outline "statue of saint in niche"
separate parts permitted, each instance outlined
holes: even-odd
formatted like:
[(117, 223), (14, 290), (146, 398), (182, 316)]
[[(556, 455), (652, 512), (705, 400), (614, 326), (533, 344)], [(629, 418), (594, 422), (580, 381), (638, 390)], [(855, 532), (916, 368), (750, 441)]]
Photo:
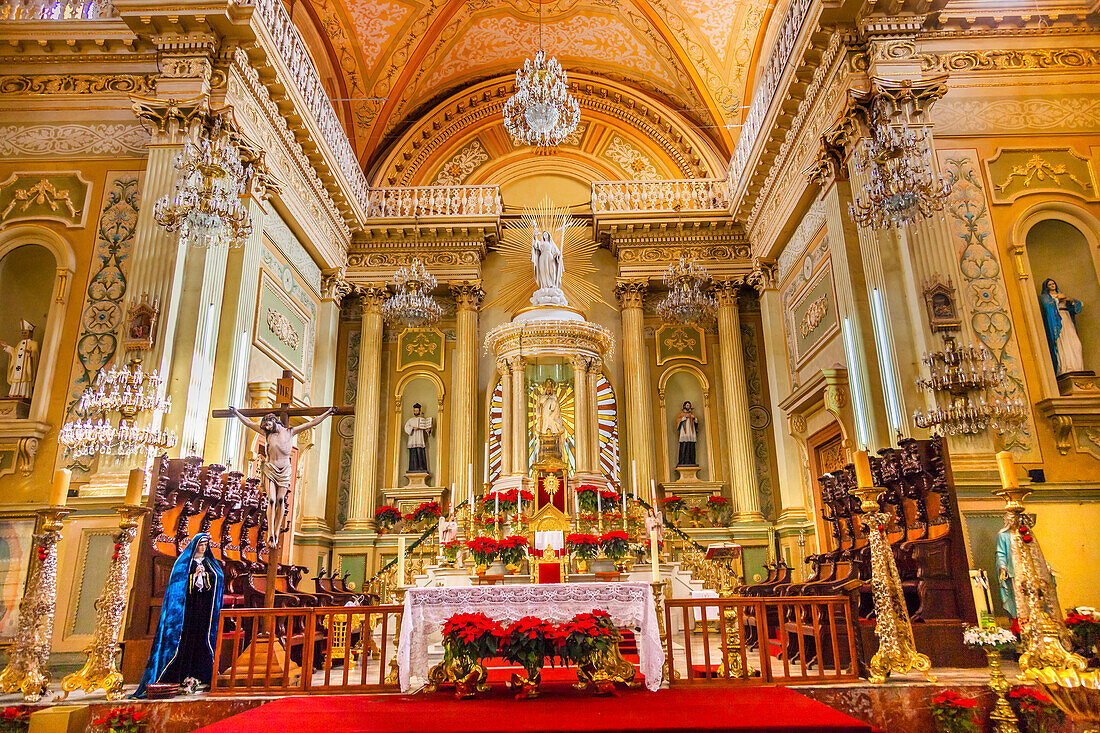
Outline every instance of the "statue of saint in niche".
[(34, 325), (25, 319), (21, 321), (20, 341), (13, 347), (0, 339), (0, 346), (8, 355), (7, 381), (9, 386), (8, 397), (29, 400), (32, 396), (37, 365), (39, 357), (39, 350), (38, 345), (33, 339)]
[(568, 306), (561, 284), (564, 271), (562, 251), (549, 232), (536, 230), (532, 237), (531, 256), (534, 272), (534, 278), (538, 288), (530, 300), (533, 306)]
[(540, 460), (548, 457), (561, 458), (564, 454), (564, 445), (563, 440), (566, 429), (562, 415), (557, 381), (548, 377), (541, 385), (532, 386), (534, 403), (534, 427), (538, 440), (538, 456)]
[(691, 401), (685, 401), (677, 420), (678, 439), (679, 443), (678, 466), (698, 466), (696, 451), (698, 420), (693, 411), (693, 407)]
[(1039, 297), (1043, 323), (1045, 328), (1048, 344), (1056, 375), (1085, 371), (1082, 345), (1077, 332), (1075, 318), (1082, 308), (1081, 301), (1069, 298), (1060, 292), (1057, 282), (1051, 278), (1047, 278), (1042, 284)]
[(407, 420), (404, 426), (404, 430), (407, 434), (408, 464), (407, 473), (427, 473), (429, 468), (426, 453), (427, 437), (433, 430), (433, 418), (422, 416), (420, 403), (415, 403), (413, 407), (413, 416)]

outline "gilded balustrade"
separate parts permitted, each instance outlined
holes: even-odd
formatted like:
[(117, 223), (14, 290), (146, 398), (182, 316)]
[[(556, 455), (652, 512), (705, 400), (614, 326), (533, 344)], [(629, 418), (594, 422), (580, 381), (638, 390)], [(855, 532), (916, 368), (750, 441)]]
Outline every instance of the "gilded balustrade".
[(729, 186), (726, 178), (649, 181), (600, 181), (592, 183), (592, 208), (595, 213), (685, 211), (726, 211), (729, 206)]
[(455, 216), (501, 216), (502, 208), (498, 185), (450, 185), (444, 186), (394, 187), (369, 188), (366, 210), (370, 218), (409, 218)]

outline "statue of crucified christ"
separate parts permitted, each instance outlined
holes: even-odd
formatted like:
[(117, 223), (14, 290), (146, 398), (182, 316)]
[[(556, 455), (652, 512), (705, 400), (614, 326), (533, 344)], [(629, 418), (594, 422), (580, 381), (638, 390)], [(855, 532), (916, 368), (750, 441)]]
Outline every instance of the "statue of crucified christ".
[(284, 424), (274, 412), (263, 415), (258, 424), (250, 420), (236, 407), (230, 407), (229, 411), (247, 428), (263, 435), (265, 442), (265, 457), (261, 470), (267, 495), (268, 511), (268, 547), (276, 548), (286, 520), (287, 500), (291, 485), (291, 458), (295, 444), (295, 437), (298, 433), (311, 429), (338, 412), (338, 407), (331, 407), (310, 421), (292, 428)]

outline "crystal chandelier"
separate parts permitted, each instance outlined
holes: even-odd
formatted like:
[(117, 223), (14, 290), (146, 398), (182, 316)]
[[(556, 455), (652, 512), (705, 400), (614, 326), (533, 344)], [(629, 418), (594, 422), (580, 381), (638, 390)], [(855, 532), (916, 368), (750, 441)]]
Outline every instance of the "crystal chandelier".
[[(155, 370), (151, 373), (144, 373), (139, 359), (132, 359), (125, 368), (100, 371), (95, 383), (82, 394), (76, 408), (77, 414), (85, 416), (64, 424), (59, 433), (59, 441), (68, 448), (69, 454), (75, 458), (106, 454), (128, 456), (141, 453), (146, 454), (173, 447), (177, 442), (174, 434), (152, 428), (137, 428), (134, 420), (140, 415), (157, 416), (171, 410), (171, 397), (163, 395), (166, 379), (159, 376)], [(117, 427), (107, 418), (112, 411), (120, 415)]]
[(396, 292), (382, 304), (382, 317), (391, 324), (415, 327), (434, 323), (443, 316), (443, 308), (432, 298), (431, 291), (437, 286), (437, 281), (424, 267), (423, 263), (418, 259), (414, 258), (408, 267), (402, 267), (395, 274)]
[(854, 155), (854, 168), (864, 176), (864, 193), (849, 205), (849, 210), (858, 225), (876, 229), (899, 228), (926, 218), (943, 209), (952, 187), (952, 182), (949, 177), (937, 175), (932, 167), (930, 151), (922, 134), (907, 127), (892, 127), (882, 122), (876, 122), (873, 126), (872, 135)]
[(697, 263), (694, 258), (685, 259), (682, 255), (678, 260), (670, 264), (664, 276), (664, 283), (668, 288), (668, 293), (656, 306), (657, 315), (667, 322), (692, 323), (708, 322), (714, 320), (717, 310), (717, 302), (707, 289), (710, 277), (705, 268)]
[(913, 418), (916, 425), (938, 435), (973, 435), (991, 428), (1002, 431), (1015, 427), (1026, 419), (1026, 407), (1021, 397), (1013, 397), (986, 399), (990, 391), (1005, 393), (1006, 373), (1004, 366), (994, 361), (984, 346), (958, 348), (953, 337), (946, 336), (944, 351), (926, 353), (922, 360), (929, 370), (929, 377), (917, 381), (917, 388), (933, 395), (938, 406), (927, 411), (915, 410)]
[(543, 50), (541, 6), (539, 2), (539, 49), (533, 60), (526, 59), (522, 68), (516, 70), (515, 93), (505, 103), (503, 112), (506, 129), (515, 143), (544, 147), (557, 146), (576, 130), (579, 120), (579, 102), (569, 93), (567, 75), (555, 57), (547, 57)]
[(175, 163), (177, 174), (174, 191), (157, 201), (154, 207), (154, 220), (168, 232), (178, 232), (179, 245), (196, 247), (240, 247), (252, 232), (251, 218), (240, 200), (250, 177), (250, 167), (242, 164), (239, 147), (220, 118), (214, 118), (213, 122), (197, 124), (193, 140), (189, 137)]

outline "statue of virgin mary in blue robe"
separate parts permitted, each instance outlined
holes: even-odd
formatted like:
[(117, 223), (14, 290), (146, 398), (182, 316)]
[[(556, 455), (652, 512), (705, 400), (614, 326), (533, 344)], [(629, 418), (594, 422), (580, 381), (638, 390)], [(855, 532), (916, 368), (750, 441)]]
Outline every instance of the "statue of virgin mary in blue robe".
[(172, 568), (164, 598), (159, 622), (145, 671), (134, 697), (144, 698), (146, 685), (157, 683), (183, 683), (188, 677), (198, 679), (203, 685), (209, 685), (213, 674), (214, 654), (222, 603), (223, 573), (219, 563), (209, 552), (210, 536), (199, 532), (178, 556)]

